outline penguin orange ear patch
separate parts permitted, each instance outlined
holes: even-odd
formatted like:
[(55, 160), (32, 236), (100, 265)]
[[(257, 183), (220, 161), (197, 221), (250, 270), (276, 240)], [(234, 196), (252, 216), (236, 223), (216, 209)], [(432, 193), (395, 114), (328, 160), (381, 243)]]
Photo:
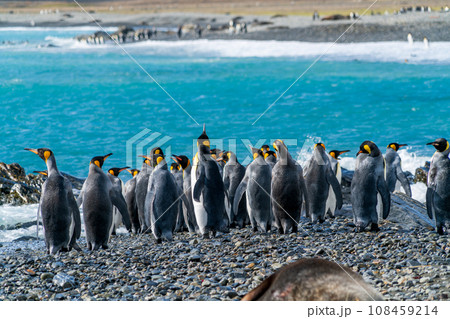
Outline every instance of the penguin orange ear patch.
[(159, 164), (163, 159), (163, 157), (161, 156), (157, 158), (157, 164)]
[(257, 158), (259, 154), (255, 152), (253, 155), (253, 159), (256, 159)]
[(100, 163), (98, 160), (95, 160), (94, 163), (95, 165), (101, 168)]
[(369, 146), (368, 145), (364, 145), (364, 149), (370, 154), (371, 152), (371, 150)]
[(269, 155), (269, 153), (265, 153), (264, 156), (265, 160)]
[(47, 159), (51, 156), (51, 152), (50, 151), (46, 151), (45, 150), (44, 155), (45, 160), (49, 160)]

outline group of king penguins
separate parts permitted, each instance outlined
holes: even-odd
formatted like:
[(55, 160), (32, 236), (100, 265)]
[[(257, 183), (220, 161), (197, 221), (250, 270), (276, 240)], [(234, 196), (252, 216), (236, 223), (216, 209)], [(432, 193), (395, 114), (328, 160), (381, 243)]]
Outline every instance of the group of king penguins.
[[(219, 232), (229, 232), (230, 227), (242, 228), (250, 224), (253, 231), (267, 232), (275, 227), (281, 235), (296, 232), (302, 215), (314, 222), (323, 222), (328, 215), (331, 219), (342, 206), (340, 155), (348, 151), (331, 150), (327, 154), (324, 143), (315, 144), (311, 158), (302, 166), (293, 159), (282, 139), (273, 143), (274, 152), (266, 144), (259, 149), (251, 147), (253, 161), (246, 167), (240, 164), (234, 152), (211, 149), (210, 141), (203, 126), (203, 131), (197, 140), (198, 151), (192, 160), (183, 155), (172, 155), (173, 162), (169, 168), (161, 147), (152, 148), (150, 155), (143, 155), (142, 170), (123, 168), (111, 168), (105, 173), (102, 168), (105, 161), (111, 154), (92, 158), (89, 166), (89, 173), (76, 200), (70, 181), (59, 172), (53, 152), (49, 148), (26, 149), (36, 154), (46, 162), (47, 171), (39, 172), (47, 177), (42, 187), (39, 209), (43, 222), (47, 251), (51, 254), (80, 248), (76, 242), (81, 233), (81, 221), (79, 207), (82, 207), (88, 250), (107, 249), (110, 237), (122, 222), (130, 233), (152, 233), (158, 244), (163, 239), (171, 241), (174, 232), (186, 230), (208, 238)], [(407, 178), (401, 168), (401, 160), (397, 152), (404, 144), (390, 143), (384, 156), (374, 142), (366, 141), (360, 145), (351, 186), (351, 201), (355, 228), (359, 232), (370, 226), (371, 231), (379, 231), (378, 225), (381, 218), (387, 218), (390, 210), (390, 193), (401, 185), (407, 195), (411, 197), (411, 189)], [(450, 226), (450, 173), (449, 144), (446, 139), (441, 138), (431, 143), (436, 149), (431, 161), (426, 198), (428, 215), (434, 220), (438, 234), (445, 234)], [(133, 175), (124, 185), (117, 175), (126, 169)]]

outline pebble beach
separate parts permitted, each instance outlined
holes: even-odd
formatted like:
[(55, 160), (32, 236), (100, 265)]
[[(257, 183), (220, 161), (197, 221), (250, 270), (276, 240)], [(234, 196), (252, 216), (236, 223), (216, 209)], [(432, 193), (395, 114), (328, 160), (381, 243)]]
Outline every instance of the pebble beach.
[(350, 267), (363, 276), (364, 280), (377, 289), (386, 300), (448, 300), (450, 293), (450, 249), (448, 243), (448, 235), (440, 236), (427, 228), (419, 226), (407, 230), (400, 224), (388, 221), (381, 224), (381, 231), (377, 233), (371, 232), (355, 233), (349, 217), (341, 215), (320, 225), (314, 225), (305, 221), (301, 222), (298, 234), (287, 235), (253, 233), (250, 228), (232, 230), (227, 234), (220, 233), (215, 239), (205, 239), (186, 233), (176, 233), (173, 242), (156, 243), (151, 235), (136, 235), (122, 234), (112, 237), (109, 249), (88, 253), (83, 237), (80, 242), (83, 252), (73, 251), (54, 257), (46, 254), (43, 241), (34, 241), (15, 243), (0, 248), (0, 300), (220, 300), (239, 300), (278, 268), (302, 258), (318, 257), (328, 259)]

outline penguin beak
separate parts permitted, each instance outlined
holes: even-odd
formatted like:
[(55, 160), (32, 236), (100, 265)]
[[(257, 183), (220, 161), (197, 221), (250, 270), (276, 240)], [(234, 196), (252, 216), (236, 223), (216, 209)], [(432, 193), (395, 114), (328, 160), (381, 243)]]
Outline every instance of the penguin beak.
[(341, 151), (340, 150), (339, 155), (343, 154), (347, 152), (350, 152), (350, 150), (343, 150), (345, 151)]
[(439, 144), (435, 142), (429, 142), (431, 143), (427, 143), (426, 145), (431, 145), (436, 146)]
[(408, 144), (399, 144), (399, 149), (401, 147), (408, 146)]
[(119, 171), (119, 173), (123, 171), (128, 169), (130, 167), (126, 167), (119, 169), (118, 173)]
[(150, 160), (152, 159), (148, 156), (144, 155), (140, 155), (137, 157), (141, 157), (144, 158), (148, 160)]
[(126, 169), (129, 173), (133, 175), (133, 173), (130, 169)]
[(356, 157), (363, 152), (361, 150), (357, 152)]
[(104, 160), (110, 156), (114, 154), (112, 153), (110, 153), (108, 154), (104, 156), (103, 155), (103, 160)]
[(36, 154), (37, 156), (38, 154), (38, 150), (36, 149), (24, 148), (24, 150), (26, 150)]

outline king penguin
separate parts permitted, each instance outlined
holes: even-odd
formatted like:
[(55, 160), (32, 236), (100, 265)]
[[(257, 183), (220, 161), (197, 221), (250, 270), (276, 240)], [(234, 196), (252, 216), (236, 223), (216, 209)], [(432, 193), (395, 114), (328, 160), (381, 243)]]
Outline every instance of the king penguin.
[[(360, 146), (360, 150), (357, 154), (355, 169), (351, 184), (351, 198), (354, 223), (358, 232), (363, 231), (370, 223), (372, 231), (379, 231), (378, 227), (379, 219), (388, 217), (390, 209), (390, 193), (387, 187), (385, 179), (385, 165), (383, 157), (379, 149), (376, 144), (370, 141), (364, 141)], [(381, 203), (379, 203), (378, 194), (381, 196)]]
[(265, 161), (271, 166), (272, 169), (274, 167), (277, 161), (277, 157), (276, 153), (270, 150), (264, 152), (264, 157)]
[[(108, 176), (110, 179), (113, 186), (113, 187), (117, 189), (115, 190), (123, 194), (123, 184), (122, 180), (118, 177), (120, 173), (124, 170), (128, 169), (130, 167), (118, 168), (114, 167), (109, 169), (108, 170)], [(112, 230), (111, 234), (116, 236), (116, 231), (120, 226), (122, 223), (122, 218), (120, 213), (116, 207), (113, 207), (113, 217)]]
[(140, 171), (136, 169), (127, 170), (133, 177), (125, 183), (124, 188), (124, 196), (127, 206), (132, 226), (132, 231), (136, 234), (140, 232), (140, 224), (139, 219), (136, 202), (136, 177)]
[(309, 211), (311, 220), (313, 223), (317, 221), (321, 223), (325, 221), (326, 207), (326, 203), (329, 197), (330, 192), (330, 188), (332, 188), (332, 193), (334, 193), (336, 201), (336, 205), (339, 210), (342, 206), (342, 195), (340, 185), (332, 168), (328, 156), (325, 151), (325, 145), (322, 143), (318, 143), (314, 145), (313, 155), (306, 166), (305, 164), (305, 178), (309, 201)]
[(214, 237), (217, 231), (228, 232), (228, 226), (225, 222), (225, 218), (228, 219), (225, 209), (225, 190), (219, 168), (217, 163), (210, 153), (210, 143), (204, 127), (203, 132), (197, 140), (198, 152), (194, 158), (194, 163), (191, 178), (191, 185), (193, 185), (193, 198), (195, 214), (200, 233), (204, 238), (208, 238), (210, 231)]
[(176, 225), (179, 208), (178, 204), (181, 200), (181, 189), (178, 188), (175, 178), (169, 171), (165, 160), (162, 154), (154, 153), (152, 163), (153, 171), (148, 181), (148, 185), (145, 203), (145, 214), (146, 222), (151, 228), (153, 235), (159, 244), (163, 239), (168, 241), (172, 241), (174, 232)]
[(142, 155), (139, 157), (149, 160), (143, 162), (141, 170), (136, 179), (136, 203), (138, 211), (139, 220), (141, 227), (140, 233), (143, 233), (149, 230), (150, 225), (146, 224), (145, 213), (144, 214), (146, 194), (148, 185), (148, 180), (151, 174), (153, 169), (151, 165), (153, 154), (163, 154), (162, 150), (158, 147), (152, 149), (149, 156)]
[(48, 254), (54, 255), (61, 251), (67, 251), (73, 248), (80, 250), (79, 246), (77, 245), (76, 240), (80, 238), (81, 230), (81, 222), (80, 213), (72, 191), (72, 186), (69, 180), (61, 175), (57, 167), (55, 157), (52, 151), (47, 148), (32, 149), (26, 148), (25, 150), (31, 151), (44, 160), (47, 166), (47, 178), (42, 186), (40, 202), (39, 207), (43, 222), (45, 241)]
[(436, 151), (432, 157), (428, 177), (426, 199), (427, 211), (430, 218), (435, 220), (436, 231), (441, 235), (448, 233), (450, 226), (450, 163), (449, 154), (450, 152), (449, 143), (445, 138), (440, 138), (426, 145), (433, 145), (436, 149)]
[(251, 148), (253, 160), (246, 168), (244, 177), (237, 188), (233, 205), (233, 211), (237, 211), (242, 197), (245, 192), (246, 196), (247, 210), (251, 225), (254, 231), (268, 232), (271, 228), (272, 213), (271, 212), (271, 188), (272, 170), (269, 164), (265, 162), (263, 153), (260, 149)]
[[(348, 150), (341, 151), (337, 150), (333, 150), (328, 153), (328, 156), (332, 170), (336, 177), (340, 186), (342, 181), (342, 173), (339, 161), (340, 160), (339, 156), (345, 153), (350, 151)], [(330, 185), (329, 195), (327, 201), (326, 207), (326, 211), (327, 215), (331, 218), (335, 218), (335, 213), (337, 209), (337, 205), (336, 196), (331, 186)]]
[(306, 185), (304, 180), (302, 167), (292, 159), (284, 142), (280, 140), (276, 140), (273, 144), (278, 156), (278, 160), (272, 171), (271, 195), (272, 199), (272, 211), (274, 216), (275, 224), (281, 234), (285, 234), (297, 231), (303, 202), (305, 203), (306, 215), (309, 216), (309, 202)]
[(89, 167), (89, 173), (87, 178), (84, 183), (77, 201), (78, 206), (82, 205), (86, 234), (86, 239), (89, 250), (96, 250), (100, 248), (107, 249), (112, 229), (113, 215), (113, 206), (118, 208), (123, 220), (125, 227), (131, 232), (131, 225), (126, 204), (122, 194), (113, 186), (109, 177), (103, 172), (102, 167), (106, 158), (113, 154), (111, 153), (104, 156), (98, 156), (91, 159)]
[(185, 195), (186, 199), (186, 203), (183, 202), (183, 213), (186, 225), (187, 225), (190, 233), (198, 233), (198, 227), (197, 222), (195, 217), (194, 206), (192, 197), (191, 176), (192, 168), (190, 159), (184, 155), (172, 155), (172, 159), (174, 159), (181, 167), (183, 171), (183, 185), (182, 189)]
[(229, 151), (222, 155), (224, 157), (226, 156), (228, 160), (223, 170), (223, 181), (225, 189), (228, 194), (228, 198), (226, 200), (227, 204), (225, 205), (227, 213), (231, 226), (235, 224), (241, 228), (243, 228), (245, 223), (246, 217), (247, 212), (245, 206), (241, 206), (246, 204), (243, 200), (238, 207), (234, 211), (233, 206), (236, 190), (244, 177), (246, 170), (246, 168), (240, 164), (237, 158), (235, 153)]
[(198, 227), (195, 216), (192, 196), (191, 177), (191, 171), (192, 169), (191, 162), (187, 156), (183, 155), (172, 155), (172, 159), (176, 161), (181, 167), (183, 171), (183, 185), (182, 189), (185, 195), (186, 199), (186, 203), (183, 202), (183, 213), (186, 225), (187, 225), (190, 233), (198, 233)]
[[(177, 185), (182, 191), (183, 187), (183, 175), (181, 167), (178, 163), (175, 162), (170, 164), (170, 171), (173, 175), (177, 184)], [(179, 232), (183, 231), (188, 228), (185, 222), (183, 214), (183, 205), (182, 201), (178, 201), (178, 207), (179, 209), (177, 217), (177, 221), (176, 225), (175, 232)]]
[(405, 194), (411, 198), (411, 188), (408, 180), (406, 176), (401, 167), (401, 159), (397, 152), (400, 147), (407, 146), (407, 144), (390, 143), (387, 147), (385, 158), (386, 166), (386, 181), (388, 188), (391, 193), (396, 189), (397, 179), (405, 191)]

